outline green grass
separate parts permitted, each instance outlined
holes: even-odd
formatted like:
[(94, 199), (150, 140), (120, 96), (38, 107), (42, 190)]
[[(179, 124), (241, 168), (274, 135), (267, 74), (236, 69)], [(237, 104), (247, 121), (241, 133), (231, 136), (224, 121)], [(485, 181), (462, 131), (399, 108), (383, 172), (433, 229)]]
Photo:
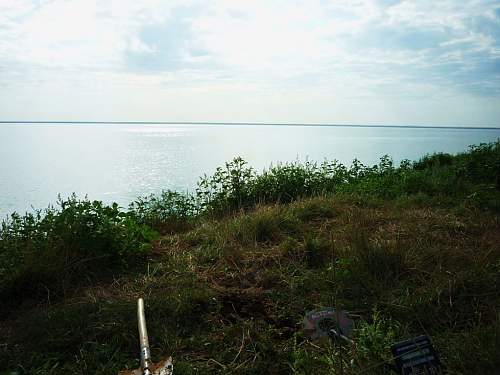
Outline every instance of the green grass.
[[(269, 373), (339, 373), (340, 361), (346, 374), (387, 372), (382, 363), (390, 361), (389, 344), (420, 334), (429, 334), (450, 374), (495, 374), (500, 364), (500, 287), (499, 143), (481, 145), (457, 156), (438, 154), (396, 167), (385, 157), (378, 166), (365, 167), (357, 163), (348, 168), (335, 164), (282, 165), (257, 176), (238, 159), (201, 181), (197, 195), (166, 194), (140, 199), (126, 212), (116, 206), (72, 198), (47, 211), (25, 216), (15, 215), (0, 230), (0, 271), (3, 303), (0, 328), (0, 374), (116, 374), (120, 369), (138, 367), (138, 355), (135, 304), (138, 297), (146, 298), (146, 313), (154, 359), (171, 353), (177, 374), (235, 373), (242, 374)], [(350, 311), (355, 322), (354, 344), (341, 353), (327, 342), (310, 342), (300, 329), (306, 311), (331, 305)]]

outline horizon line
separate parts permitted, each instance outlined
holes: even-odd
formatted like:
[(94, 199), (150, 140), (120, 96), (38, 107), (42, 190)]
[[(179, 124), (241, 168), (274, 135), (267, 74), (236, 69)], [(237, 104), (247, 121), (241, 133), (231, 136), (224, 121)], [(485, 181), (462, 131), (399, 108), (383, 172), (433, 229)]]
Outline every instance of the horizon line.
[(147, 125), (228, 125), (239, 126), (243, 125), (262, 126), (297, 126), (328, 127), (348, 127), (371, 128), (406, 128), (429, 129), (439, 129), (492, 130), (500, 130), (500, 127), (476, 126), (449, 126), (427, 125), (396, 125), (392, 124), (388, 125), (372, 124), (340, 124), (318, 123), (278, 123), (256, 122), (208, 122), (186, 121), (59, 121), (37, 120), (13, 120), (15, 121), (0, 120), (0, 124), (102, 124)]

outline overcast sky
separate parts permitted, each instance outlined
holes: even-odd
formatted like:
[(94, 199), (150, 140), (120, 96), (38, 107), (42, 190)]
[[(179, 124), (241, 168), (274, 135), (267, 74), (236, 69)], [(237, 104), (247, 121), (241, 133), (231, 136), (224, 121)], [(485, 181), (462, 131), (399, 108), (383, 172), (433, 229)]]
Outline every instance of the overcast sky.
[(436, 0), (411, 1), (373, 0), (282, 0), (180, 0), (0, 0), (0, 120), (49, 120), (291, 122), (307, 123), (500, 126), (500, 1)]

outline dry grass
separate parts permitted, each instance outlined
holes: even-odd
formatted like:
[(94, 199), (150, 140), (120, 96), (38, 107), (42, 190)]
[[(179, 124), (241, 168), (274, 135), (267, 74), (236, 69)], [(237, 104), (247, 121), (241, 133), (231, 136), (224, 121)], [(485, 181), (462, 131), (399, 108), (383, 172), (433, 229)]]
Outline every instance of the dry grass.
[[(500, 261), (500, 222), (497, 214), (471, 209), (439, 208), (395, 201), (375, 202), (352, 196), (334, 198), (313, 198), (286, 205), (263, 206), (250, 213), (241, 213), (219, 220), (205, 221), (189, 232), (167, 235), (156, 242), (147, 269), (140, 273), (130, 273), (110, 283), (77, 291), (74, 296), (56, 305), (47, 303), (32, 311), (24, 311), (16, 318), (2, 324), (1, 368), (21, 363), (29, 374), (77, 373), (114, 374), (120, 369), (137, 367), (134, 301), (138, 296), (146, 297), (148, 321), (154, 356), (173, 355), (177, 373), (336, 373), (340, 358), (330, 344), (312, 344), (302, 335), (301, 324), (305, 312), (319, 306), (338, 305), (354, 314), (357, 327), (354, 338), (356, 343), (344, 357), (344, 373), (355, 374), (372, 368), (369, 373), (384, 372), (382, 367), (371, 368), (390, 358), (388, 348), (392, 341), (423, 333), (430, 334), (450, 374), (493, 373), (498, 367), (500, 347), (499, 287)], [(470, 345), (470, 352), (462, 345)]]

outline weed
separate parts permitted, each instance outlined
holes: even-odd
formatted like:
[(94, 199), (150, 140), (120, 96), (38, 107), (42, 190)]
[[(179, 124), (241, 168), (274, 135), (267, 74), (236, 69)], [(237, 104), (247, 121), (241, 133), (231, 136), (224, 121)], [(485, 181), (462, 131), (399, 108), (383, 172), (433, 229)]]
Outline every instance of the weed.
[(308, 234), (305, 239), (304, 244), (305, 259), (306, 263), (309, 268), (316, 268), (325, 267), (327, 262), (328, 257), (331, 252), (331, 245), (327, 239), (310, 234)]

